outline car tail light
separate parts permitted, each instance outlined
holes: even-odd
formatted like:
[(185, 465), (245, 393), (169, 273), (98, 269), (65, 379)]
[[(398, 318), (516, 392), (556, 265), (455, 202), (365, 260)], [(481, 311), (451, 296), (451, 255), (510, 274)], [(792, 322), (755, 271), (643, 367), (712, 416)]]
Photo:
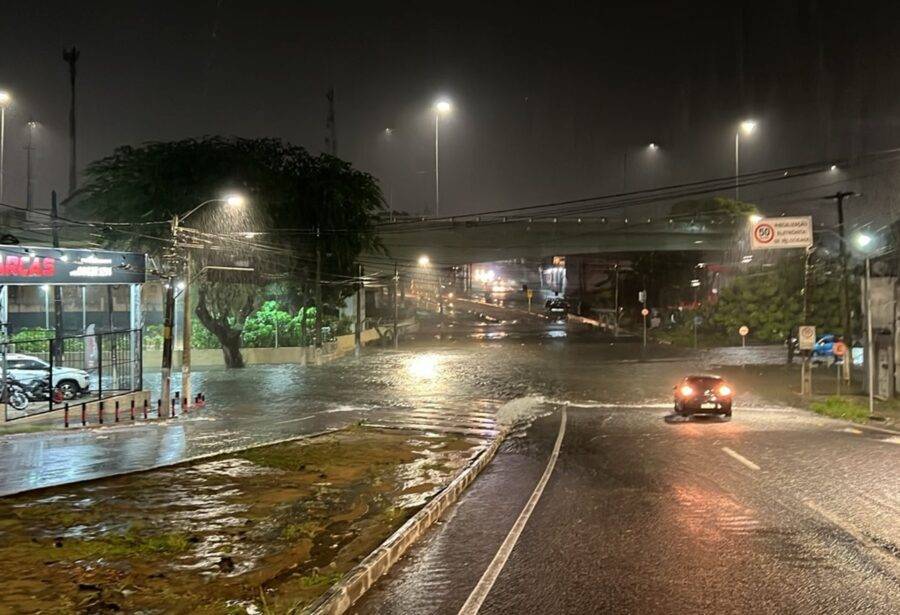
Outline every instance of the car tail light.
[(730, 396), (733, 392), (731, 388), (727, 385), (722, 385), (718, 390), (718, 394), (721, 396)]
[(687, 385), (685, 385), (680, 388), (680, 392), (683, 397), (688, 397), (693, 396), (694, 392), (693, 388)]

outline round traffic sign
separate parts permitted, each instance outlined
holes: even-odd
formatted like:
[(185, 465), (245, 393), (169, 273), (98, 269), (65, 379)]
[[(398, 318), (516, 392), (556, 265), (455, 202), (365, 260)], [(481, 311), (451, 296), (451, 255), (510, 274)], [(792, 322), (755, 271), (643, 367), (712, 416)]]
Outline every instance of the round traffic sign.
[(745, 336), (749, 334), (749, 328), (745, 325), (744, 325), (739, 328), (739, 333), (741, 336)]
[(649, 309), (645, 308), (644, 307), (641, 311), (641, 314), (646, 317), (646, 315), (647, 317), (650, 313)]
[(845, 344), (840, 341), (836, 341), (833, 346), (833, 352), (835, 356), (840, 357), (844, 356), (847, 350)]
[(773, 226), (767, 223), (759, 223), (754, 230), (754, 236), (757, 242), (764, 244), (768, 244), (774, 240), (776, 234)]

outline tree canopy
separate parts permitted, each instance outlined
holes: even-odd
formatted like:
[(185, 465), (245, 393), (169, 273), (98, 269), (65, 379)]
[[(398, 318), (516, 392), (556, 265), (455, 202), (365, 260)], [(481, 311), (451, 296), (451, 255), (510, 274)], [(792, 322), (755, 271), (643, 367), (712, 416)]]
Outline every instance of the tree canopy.
[[(253, 274), (201, 278), (196, 315), (221, 341), (229, 364), (240, 365), (239, 349), (241, 325), (260, 304), (260, 286), (276, 279), (291, 286), (302, 305), (311, 295), (310, 280), (317, 248), (322, 258), (323, 280), (353, 274), (352, 263), (361, 252), (380, 249), (374, 226), (375, 217), (384, 207), (377, 179), (328, 154), (311, 155), (306, 149), (274, 138), (253, 139), (213, 137), (118, 147), (111, 155), (90, 164), (85, 171), (86, 182), (72, 200), (70, 209), (83, 218), (106, 223), (106, 244), (161, 256), (172, 247), (169, 220), (175, 215), (183, 216), (200, 204), (232, 192), (242, 193), (248, 205), (240, 211), (229, 211), (219, 203), (209, 203), (184, 224), (191, 229), (192, 244), (205, 246), (195, 251), (195, 265), (224, 265), (236, 258), (253, 263)], [(328, 284), (324, 299), (338, 301), (343, 287)]]

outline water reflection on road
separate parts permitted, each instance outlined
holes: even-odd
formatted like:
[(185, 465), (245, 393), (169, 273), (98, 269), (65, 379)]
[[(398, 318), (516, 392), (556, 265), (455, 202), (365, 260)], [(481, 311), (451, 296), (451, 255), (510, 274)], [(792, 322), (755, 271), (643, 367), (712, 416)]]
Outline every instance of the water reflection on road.
[[(465, 423), (471, 427), (512, 398), (531, 394), (569, 400), (596, 399), (600, 382), (603, 401), (656, 402), (667, 399), (669, 385), (659, 369), (675, 374), (683, 364), (639, 363), (640, 347), (633, 339), (613, 339), (583, 325), (550, 324), (536, 317), (504, 319), (482, 312), (456, 311), (426, 324), (416, 338), (405, 342), (400, 350), (370, 348), (357, 358), (351, 355), (321, 366), (258, 365), (239, 370), (211, 369), (192, 373), (192, 390), (206, 393), (207, 407), (170, 421), (76, 431), (15, 435), (0, 438), (4, 472), (0, 481), (0, 494), (176, 462), (186, 458), (342, 426), (363, 420), (396, 424), (405, 418), (428, 426)], [(652, 351), (655, 360), (684, 360), (684, 352), (662, 347)], [(159, 391), (159, 373), (146, 373), (144, 386)], [(173, 388), (181, 388), (177, 374)]]

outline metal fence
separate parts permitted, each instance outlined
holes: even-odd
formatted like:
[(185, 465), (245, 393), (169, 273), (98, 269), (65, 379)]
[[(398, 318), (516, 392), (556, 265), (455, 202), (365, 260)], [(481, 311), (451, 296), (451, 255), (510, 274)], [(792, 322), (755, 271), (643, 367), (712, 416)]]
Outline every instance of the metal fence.
[(49, 339), (20, 340), (0, 343), (0, 403), (4, 405), (5, 418), (9, 421), (62, 408), (67, 402), (71, 405), (97, 401), (142, 389), (142, 330), (135, 329)]

